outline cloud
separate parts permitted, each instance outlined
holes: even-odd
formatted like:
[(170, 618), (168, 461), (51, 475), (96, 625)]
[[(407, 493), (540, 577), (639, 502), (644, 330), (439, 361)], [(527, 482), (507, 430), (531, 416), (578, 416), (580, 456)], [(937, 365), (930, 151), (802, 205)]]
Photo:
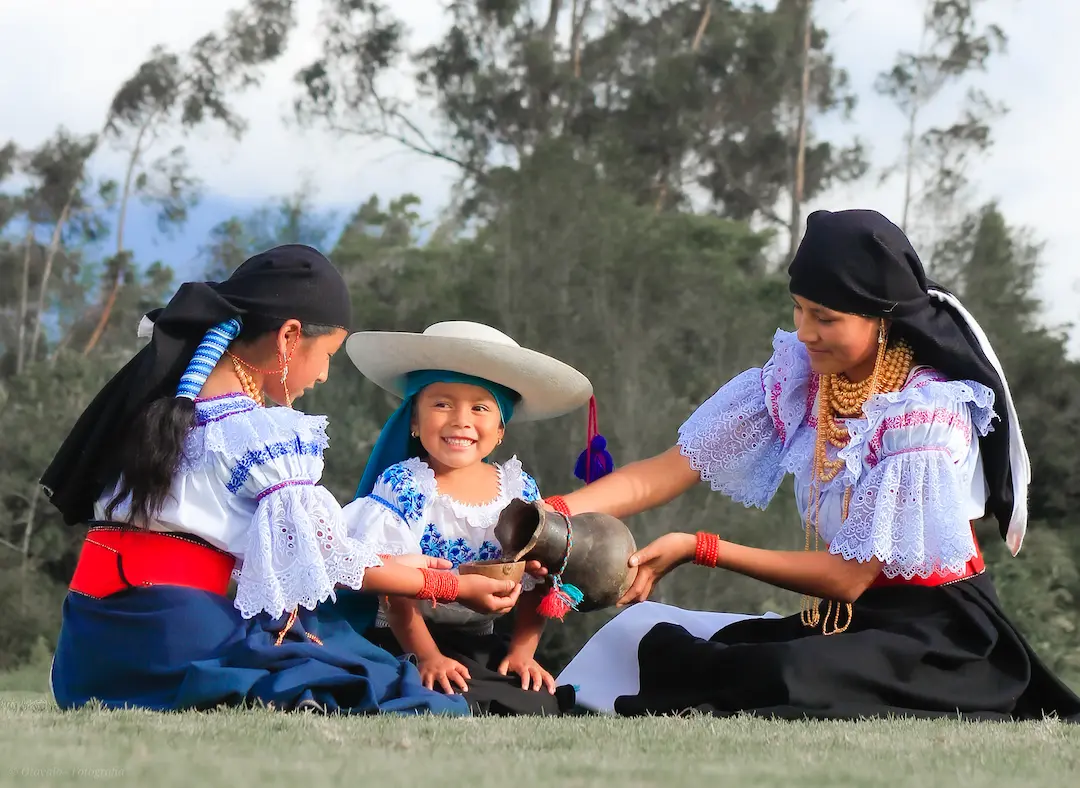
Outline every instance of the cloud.
[[(982, 85), (1012, 110), (995, 128), (996, 148), (975, 170), (980, 199), (998, 198), (1010, 221), (1030, 226), (1046, 244), (1046, 266), (1039, 290), (1047, 302), (1049, 323), (1071, 321), (1080, 303), (1071, 251), (1080, 247), (1080, 224), (1073, 215), (1073, 181), (1080, 168), (1080, 151), (1071, 140), (1080, 120), (1080, 94), (1073, 86), (1074, 31), (1080, 27), (1080, 4), (988, 0), (984, 18), (1000, 23), (1010, 37), (1009, 55), (995, 63)], [(99, 128), (111, 95), (157, 42), (182, 50), (204, 32), (220, 27), (226, 10), (242, 4), (236, 0), (36, 0), (29, 2), (6, 1), (0, 33), (0, 60), (6, 77), (0, 84), (0, 106), (5, 107), (3, 134), (26, 146), (37, 144), (61, 125), (89, 133)], [(198, 131), (188, 142), (192, 160), (208, 191), (222, 200), (257, 203), (294, 191), (305, 178), (317, 187), (319, 200), (334, 206), (354, 205), (374, 192), (389, 197), (409, 190), (420, 195), (429, 211), (446, 202), (455, 172), (449, 165), (365, 140), (343, 140), (321, 131), (301, 131), (284, 122), (294, 92), (293, 73), (317, 52), (318, 3), (301, 3), (300, 27), (285, 58), (268, 69), (264, 85), (236, 102), (251, 126), (241, 142), (232, 141), (213, 127)], [(862, 98), (855, 124), (825, 128), (829, 134), (858, 134), (870, 143), (879, 164), (893, 159), (899, 150), (903, 121), (895, 109), (871, 91), (875, 75), (890, 65), (896, 51), (918, 44), (920, 3), (824, 1), (818, 4), (819, 21), (828, 29), (839, 64), (847, 68)], [(871, 179), (808, 207), (863, 205), (897, 216), (901, 200), (898, 183), (880, 187)], [(434, 40), (445, 21), (439, 0), (410, 0), (396, 4), (419, 40)], [(944, 120), (958, 107), (946, 96), (930, 117)], [(120, 160), (110, 153), (101, 166), (112, 167)]]

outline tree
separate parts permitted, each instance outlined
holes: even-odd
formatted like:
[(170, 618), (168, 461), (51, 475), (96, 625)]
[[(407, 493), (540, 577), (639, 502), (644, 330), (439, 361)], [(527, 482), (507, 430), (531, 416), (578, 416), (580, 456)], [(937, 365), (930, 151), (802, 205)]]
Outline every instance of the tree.
[(812, 0), (803, 0), (803, 37), (801, 47), (802, 62), (795, 141), (795, 152), (792, 179), (791, 196), (791, 216), (789, 226), (789, 243), (787, 260), (793, 259), (801, 236), (802, 214), (802, 205), (804, 200), (806, 167), (806, 134), (811, 68), (810, 57), (813, 27)]
[[(409, 48), (406, 29), (383, 2), (329, 2), (320, 56), (296, 75), (301, 89), (295, 111), (302, 123), (320, 123), (343, 134), (393, 140), (412, 150), (456, 164), (464, 181), (478, 187), (502, 166), (519, 167), (525, 159), (552, 145), (567, 145), (639, 202), (671, 208), (687, 202), (693, 189), (704, 190), (715, 210), (733, 219), (763, 219), (785, 229), (790, 223), (777, 212), (779, 199), (790, 187), (798, 135), (794, 135), (794, 107), (806, 104), (818, 116), (850, 113), (855, 101), (845, 74), (832, 63), (824, 30), (813, 28), (806, 103), (799, 100), (803, 58), (794, 43), (805, 38), (805, 14), (797, 0), (783, 0), (773, 9), (731, 2), (674, 0), (647, 3), (612, 0), (591, 3), (523, 2), (449, 2), (450, 28), (436, 44), (418, 52)], [(804, 198), (808, 199), (833, 183), (860, 176), (866, 167), (861, 144), (844, 147), (815, 139), (806, 122)], [(420, 99), (438, 110), (433, 124), (401, 88), (403, 79)]]
[[(99, 218), (95, 211), (94, 199), (84, 175), (85, 166), (97, 143), (96, 137), (73, 135), (61, 127), (53, 138), (36, 149), (23, 153), (20, 169), (32, 184), (18, 200), (19, 210), (26, 224), (22, 245), (22, 273), (16, 343), (16, 374), (21, 374), (36, 358), (45, 318), (49, 289), (58, 261), (62, 268), (71, 261), (64, 256), (63, 241), (70, 224), (94, 238), (100, 229)], [(43, 250), (36, 239), (38, 231), (51, 227), (49, 244)], [(35, 278), (37, 286), (36, 306), (32, 301), (29, 291)], [(33, 308), (33, 328), (27, 336), (31, 308)], [(33, 270), (34, 259), (40, 260), (40, 271)]]
[(1003, 30), (994, 24), (979, 28), (975, 13), (985, 0), (925, 0), (920, 44), (914, 52), (900, 51), (891, 70), (880, 75), (875, 86), (878, 92), (892, 99), (906, 119), (902, 160), (884, 173), (886, 178), (900, 170), (905, 181), (900, 226), (908, 231), (917, 205), (925, 202), (930, 214), (949, 208), (967, 184), (967, 168), (973, 156), (986, 152), (991, 144), (990, 123), (1005, 112), (1004, 106), (991, 100), (981, 88), (969, 87), (959, 117), (950, 124), (939, 126), (922, 126), (923, 112), (950, 86), (960, 84), (970, 75), (985, 71), (991, 56), (1005, 51), (1007, 38)]
[(248, 257), (277, 245), (288, 243), (306, 244), (318, 248), (327, 248), (335, 222), (334, 216), (318, 210), (314, 205), (314, 195), (310, 186), (305, 185), (292, 194), (267, 203), (247, 216), (230, 218), (216, 225), (211, 231), (210, 242), (201, 248), (200, 255), (204, 263), (207, 279), (223, 280)]
[(1010, 226), (996, 204), (992, 202), (966, 216), (957, 228), (942, 241), (934, 255), (935, 269), (950, 284), (983, 327), (996, 350), (1008, 378), (1032, 461), (1032, 482), (1029, 505), (1032, 518), (1055, 523), (1069, 522), (1080, 501), (1080, 461), (1072, 447), (1074, 430), (1080, 430), (1080, 365), (1068, 358), (1062, 333), (1041, 326), (1042, 304), (1035, 292), (1042, 246), (1031, 238), (1030, 231)]
[(150, 56), (117, 91), (107, 113), (102, 136), (111, 143), (126, 150), (128, 155), (117, 211), (116, 252), (106, 263), (107, 282), (95, 325), (82, 351), (88, 355), (100, 341), (131, 263), (131, 256), (125, 247), (124, 233), (130, 198), (137, 196), (160, 207), (158, 220), (161, 230), (183, 223), (198, 196), (196, 179), (190, 174), (183, 145), (173, 146), (167, 153), (148, 163), (146, 157), (161, 138), (179, 128), (186, 133), (211, 119), (220, 122), (233, 136), (240, 137), (246, 125), (229, 104), (229, 97), (258, 84), (261, 67), (283, 53), (289, 31), (295, 23), (292, 0), (249, 0), (248, 7), (228, 13), (224, 32), (204, 35), (182, 56), (155, 46)]

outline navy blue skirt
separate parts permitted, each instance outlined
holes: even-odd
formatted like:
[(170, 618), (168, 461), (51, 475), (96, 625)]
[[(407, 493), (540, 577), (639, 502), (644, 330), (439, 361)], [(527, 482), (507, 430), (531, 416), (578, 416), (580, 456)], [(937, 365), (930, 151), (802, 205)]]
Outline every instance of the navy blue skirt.
[[(226, 597), (177, 585), (130, 589), (99, 600), (71, 592), (64, 602), (62, 627), (52, 669), (52, 690), (60, 709), (73, 709), (96, 699), (106, 708), (139, 708), (166, 711), (263, 704), (287, 711), (313, 702), (329, 712), (469, 715), (466, 699), (424, 689), (414, 664), (394, 656), (365, 639), (345, 620), (375, 610), (375, 598), (365, 594), (340, 594), (339, 604), (301, 612), (280, 645), (276, 644), (287, 617), (271, 620), (267, 615), (245, 620)], [(318, 638), (322, 645), (309, 639), (308, 633)]]

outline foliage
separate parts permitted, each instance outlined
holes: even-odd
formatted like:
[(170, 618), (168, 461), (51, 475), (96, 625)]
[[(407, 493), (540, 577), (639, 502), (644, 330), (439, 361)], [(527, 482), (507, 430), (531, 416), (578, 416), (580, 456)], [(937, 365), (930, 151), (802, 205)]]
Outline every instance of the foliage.
[[(413, 194), (370, 196), (343, 222), (317, 208), (316, 183), (217, 224), (202, 250), (206, 275), (220, 279), (252, 253), (283, 242), (309, 243), (328, 251), (350, 286), (358, 328), (417, 331), (438, 320), (467, 318), (488, 323), (583, 370), (596, 385), (601, 429), (620, 465), (668, 448), (686, 416), (732, 375), (767, 359), (772, 331), (789, 323), (786, 284), (772, 250), (788, 192), (801, 71), (801, 2), (582, 0), (450, 2), (448, 29), (431, 47), (418, 51), (388, 4), (371, 0), (325, 0), (320, 52), (298, 75), (298, 118), (359, 136), (393, 138), (413, 150), (460, 165), (459, 200), (431, 224)], [(283, 49), (293, 22), (291, 1), (252, 0), (183, 54), (158, 49), (117, 92), (99, 135), (60, 130), (33, 150), (0, 146), (0, 510), (0, 613), (23, 629), (0, 650), (0, 667), (28, 659), (35, 644), (56, 637), (56, 595), (70, 577), (82, 532), (64, 527), (35, 484), (78, 412), (136, 349), (134, 326), (145, 311), (164, 302), (176, 285), (169, 265), (141, 258), (121, 240), (125, 199), (157, 198), (172, 226), (182, 219), (197, 180), (171, 146), (156, 169), (149, 144), (208, 121), (234, 135), (245, 127), (232, 102)], [(1033, 460), (1032, 529), (1020, 559), (1005, 556), (992, 525), (979, 527), (1004, 603), (1050, 665), (1077, 680), (1080, 543), (1070, 530), (1080, 501), (1080, 461), (1071, 440), (1080, 430), (1080, 365), (1067, 358), (1061, 336), (1041, 326), (1041, 305), (1033, 293), (1042, 247), (991, 201), (975, 208), (957, 199), (957, 213), (923, 246), (935, 277), (954, 288), (986, 328), (1008, 374)], [(911, 118), (944, 87), (981, 70), (1006, 37), (975, 19), (977, 4), (937, 0), (926, 5), (928, 38), (918, 53), (902, 53), (882, 87)], [(378, 430), (397, 403), (360, 376), (342, 352), (332, 361), (331, 382), (299, 400), (299, 407), (331, 417), (325, 483), (343, 502), (350, 499)], [(669, 505), (629, 520), (639, 545), (666, 531), (708, 529), (753, 546), (799, 549), (803, 542), (789, 484), (766, 512), (744, 509), (701, 487)], [(586, 438), (584, 413), (541, 424), (511, 424), (501, 458), (517, 453), (548, 495), (575, 487), (570, 469)], [(791, 612), (795, 596), (746, 578), (687, 567), (660, 584), (657, 600), (704, 609)], [(810, 119), (844, 118), (856, 109), (848, 74), (833, 61), (827, 30), (811, 27)], [(806, 153), (806, 199), (866, 173), (867, 153), (858, 141), (820, 138), (811, 122)], [(914, 145), (918, 175), (939, 194), (949, 194), (967, 162), (989, 145), (989, 116), (979, 116), (986, 133), (958, 137), (947, 162)], [(575, 616), (548, 628), (542, 658), (558, 668), (611, 613)], [(104, 139), (128, 147), (125, 171), (94, 182), (85, 165)], [(911, 126), (927, 145), (953, 127), (929, 129)], [(116, 250), (103, 254), (100, 241), (116, 233)]]

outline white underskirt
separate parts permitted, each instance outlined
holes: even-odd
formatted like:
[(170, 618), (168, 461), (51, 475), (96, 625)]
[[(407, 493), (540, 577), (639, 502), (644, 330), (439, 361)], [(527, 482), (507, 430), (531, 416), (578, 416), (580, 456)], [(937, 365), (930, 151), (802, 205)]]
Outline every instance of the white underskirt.
[(642, 602), (627, 608), (598, 631), (558, 676), (557, 683), (576, 685), (578, 705), (596, 712), (614, 713), (614, 700), (620, 696), (637, 694), (639, 690), (638, 647), (643, 636), (657, 624), (666, 622), (680, 625), (694, 636), (707, 639), (729, 624), (752, 618), (779, 618), (778, 614), (770, 612), (762, 616), (691, 610), (653, 602)]

